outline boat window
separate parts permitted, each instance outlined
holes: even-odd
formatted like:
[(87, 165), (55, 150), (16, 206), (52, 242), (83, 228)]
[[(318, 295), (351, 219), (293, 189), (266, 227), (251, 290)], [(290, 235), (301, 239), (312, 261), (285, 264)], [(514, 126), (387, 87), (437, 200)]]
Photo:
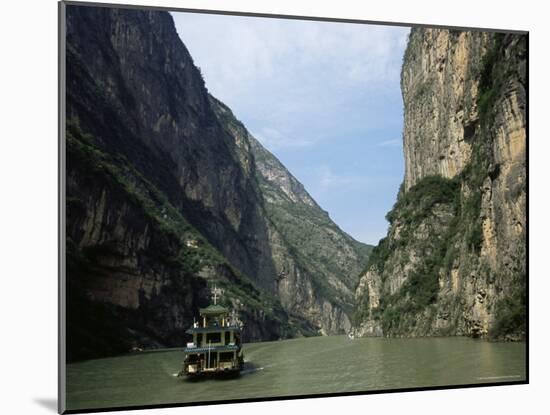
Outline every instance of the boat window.
[(234, 356), (234, 353), (232, 352), (222, 352), (224, 353), (220, 353), (220, 361), (229, 361), (233, 360)]
[(230, 340), (230, 332), (225, 332), (225, 343), (226, 345), (229, 344)]
[(190, 363), (194, 363), (199, 362), (199, 354), (190, 354), (188, 357), (188, 362)]
[(221, 341), (221, 333), (207, 333), (206, 338), (206, 342), (209, 343), (209, 342), (216, 343), (220, 343)]

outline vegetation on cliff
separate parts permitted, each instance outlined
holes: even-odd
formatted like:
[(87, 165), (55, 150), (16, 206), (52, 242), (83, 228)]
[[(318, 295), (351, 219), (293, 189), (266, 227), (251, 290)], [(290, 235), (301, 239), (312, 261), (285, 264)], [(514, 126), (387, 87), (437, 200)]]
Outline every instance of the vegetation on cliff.
[(521, 339), (525, 337), (526, 319), (525, 208), (525, 64), (526, 38), (520, 35), (469, 33), (417, 28), (412, 30), (403, 64), (402, 81), (406, 115), (405, 130), (406, 177), (393, 209), (386, 215), (390, 225), (388, 234), (373, 251), (356, 293), (357, 307), (353, 324), (360, 333), (378, 333), (376, 326), (387, 336), (411, 336), (462, 334), (500, 339)]
[[(247, 150), (243, 159), (250, 154), (253, 158), (253, 168), (266, 217), (269, 221), (272, 256), (277, 269), (277, 289), (284, 305), (289, 309), (306, 315), (310, 313), (310, 320), (316, 321), (325, 333), (341, 333), (349, 330), (348, 321), (353, 312), (354, 301), (353, 292), (361, 269), (365, 266), (371, 247), (356, 241), (340, 229), (311, 197), (300, 182), (285, 168), (283, 164), (246, 130), (245, 126), (236, 118), (228, 107), (211, 96), (214, 111), (229, 133), (239, 142), (241, 151)], [(295, 293), (305, 285), (310, 286), (301, 296), (298, 303)], [(322, 302), (328, 302), (333, 310), (328, 312)]]
[[(78, 168), (78, 180), (85, 182), (91, 180), (118, 194), (118, 200), (110, 200), (114, 208), (133, 212), (134, 220), (141, 226), (145, 226), (154, 238), (147, 253), (138, 254), (156, 268), (166, 268), (171, 270), (169, 279), (162, 288), (163, 301), (189, 309), (188, 316), (191, 320), (198, 310), (209, 303), (208, 288), (215, 285), (225, 291), (222, 301), (229, 306), (238, 307), (240, 318), (253, 328), (255, 319), (261, 318), (262, 322), (257, 328), (260, 338), (272, 339), (292, 337), (299, 333), (311, 333), (314, 329), (298, 317), (294, 317), (283, 310), (279, 302), (270, 294), (260, 289), (244, 275), (233, 267), (170, 203), (158, 189), (131, 166), (124, 156), (107, 154), (94, 146), (92, 136), (81, 132), (77, 124), (69, 121), (66, 138), (69, 173), (74, 174)], [(134, 310), (104, 301), (92, 301), (88, 295), (87, 280), (104, 274), (125, 272), (118, 265), (109, 269), (104, 259), (123, 255), (119, 243), (104, 243), (80, 248), (70, 236), (67, 240), (67, 313), (68, 361), (127, 352), (133, 347), (154, 347), (185, 342), (184, 329), (171, 321), (173, 317), (151, 302), (145, 292), (140, 293), (139, 307)], [(67, 199), (67, 220), (72, 227), (82, 220), (82, 212), (89, 207), (91, 200), (83, 185), (69, 192)], [(200, 275), (205, 268), (214, 270), (205, 281)], [(156, 321), (162, 329), (150, 326), (157, 318), (165, 321)], [(190, 293), (198, 300), (187, 303)], [(153, 322), (148, 312), (154, 315)]]
[[(208, 94), (202, 75), (178, 35), (171, 16), (167, 12), (86, 7), (67, 5), (67, 132), (66, 137), (67, 167), (67, 356), (69, 360), (98, 357), (144, 347), (178, 346), (185, 343), (185, 332), (200, 308), (210, 302), (210, 288), (215, 285), (225, 290), (221, 301), (236, 311), (246, 327), (244, 341), (265, 340), (345, 331), (352, 305), (352, 288), (365, 259), (366, 247), (344, 234), (307, 194), (300, 183), (292, 177), (292, 186), (302, 198), (284, 206), (284, 218), (272, 211), (255, 156), (291, 177), (273, 156), (261, 159), (262, 148), (225, 106)], [(325, 230), (322, 240), (313, 238), (315, 245), (303, 240), (285, 223), (306, 221)], [(315, 248), (325, 243), (329, 250), (341, 249), (339, 266), (328, 254)], [(282, 191), (280, 184), (271, 183), (270, 192)]]
[[(501, 166), (487, 161), (491, 151), (491, 145), (495, 145), (495, 137), (494, 130), (499, 127), (499, 105), (507, 88), (510, 78), (518, 78), (525, 88), (525, 81), (524, 74), (520, 73), (521, 68), (500, 64), (507, 55), (526, 57), (526, 40), (506, 44), (506, 35), (499, 33), (495, 33), (492, 40), (492, 44), (483, 58), (479, 86), (478, 102), (480, 125), (480, 133), (484, 140), (480, 140), (480, 144), (474, 148), (474, 158), (477, 169), (477, 174), (472, 174), (472, 183), (481, 185), (483, 172), (487, 173), (493, 179), (499, 175)], [(517, 248), (517, 255), (509, 260), (513, 263), (510, 287), (507, 293), (498, 299), (494, 307), (494, 319), (488, 334), (492, 339), (521, 339), (525, 337), (527, 326), (527, 304), (526, 245), (521, 243)], [(512, 183), (513, 187), (506, 196), (513, 201), (518, 199), (525, 190), (524, 182)]]

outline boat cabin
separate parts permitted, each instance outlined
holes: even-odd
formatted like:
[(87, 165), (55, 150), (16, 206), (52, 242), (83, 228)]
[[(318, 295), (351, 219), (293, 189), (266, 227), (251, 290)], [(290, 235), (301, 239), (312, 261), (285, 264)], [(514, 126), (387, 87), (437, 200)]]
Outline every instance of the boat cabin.
[(184, 350), (185, 354), (183, 373), (190, 377), (202, 374), (237, 373), (241, 370), (243, 363), (243, 357), (241, 349), (241, 327), (237, 324), (234, 318), (229, 317), (229, 310), (222, 306), (214, 304), (200, 310), (200, 320), (185, 332), (192, 335), (192, 340)]

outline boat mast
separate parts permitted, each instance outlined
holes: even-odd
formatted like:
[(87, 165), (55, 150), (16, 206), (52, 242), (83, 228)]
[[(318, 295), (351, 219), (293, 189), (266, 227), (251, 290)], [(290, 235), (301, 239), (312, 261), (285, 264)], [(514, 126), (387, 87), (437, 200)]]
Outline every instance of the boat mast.
[(212, 291), (213, 295), (214, 305), (218, 304), (217, 303), (217, 295), (220, 294), (221, 294), (221, 289), (218, 289), (215, 285), (214, 288)]

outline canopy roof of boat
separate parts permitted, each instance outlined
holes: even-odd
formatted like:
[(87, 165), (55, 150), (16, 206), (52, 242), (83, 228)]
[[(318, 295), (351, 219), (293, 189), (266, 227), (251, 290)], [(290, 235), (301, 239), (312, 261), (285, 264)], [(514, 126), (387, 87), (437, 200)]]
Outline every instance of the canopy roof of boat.
[(194, 327), (187, 330), (186, 333), (190, 334), (197, 333), (205, 333), (218, 332), (227, 331), (240, 332), (241, 330), (240, 326), (230, 325), (223, 326), (217, 325), (210, 325), (212, 326), (202, 327)]
[(208, 316), (212, 316), (224, 314), (226, 314), (230, 311), (228, 309), (222, 306), (218, 305), (211, 305), (205, 308), (201, 308), (200, 311), (199, 309), (200, 315)]

